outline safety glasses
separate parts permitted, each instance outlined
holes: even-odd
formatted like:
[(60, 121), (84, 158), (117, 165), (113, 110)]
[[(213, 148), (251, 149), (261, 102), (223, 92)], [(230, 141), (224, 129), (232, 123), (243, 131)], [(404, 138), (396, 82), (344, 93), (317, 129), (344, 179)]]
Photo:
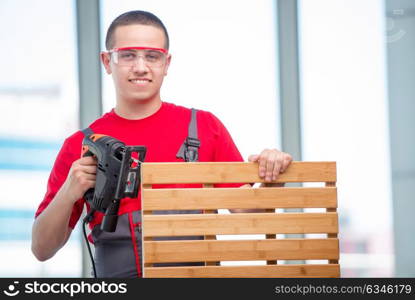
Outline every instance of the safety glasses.
[(137, 63), (140, 57), (142, 58), (145, 64), (149, 67), (159, 67), (163, 66), (166, 62), (168, 51), (162, 48), (136, 47), (125, 47), (123, 48), (115, 48), (108, 51), (114, 63), (120, 66), (132, 66)]

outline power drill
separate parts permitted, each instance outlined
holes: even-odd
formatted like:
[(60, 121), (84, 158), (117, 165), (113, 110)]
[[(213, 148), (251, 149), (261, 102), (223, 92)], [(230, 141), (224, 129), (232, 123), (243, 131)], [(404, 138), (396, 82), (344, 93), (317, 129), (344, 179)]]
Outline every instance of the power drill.
[[(127, 146), (122, 142), (110, 136), (99, 134), (93, 134), (83, 138), (82, 149), (82, 156), (95, 156), (97, 160), (97, 168), (95, 188), (89, 189), (84, 196), (85, 200), (89, 202), (91, 206), (90, 217), (96, 210), (104, 213), (101, 229), (108, 232), (113, 232), (116, 230), (120, 200), (126, 197), (134, 198), (138, 196), (140, 181), (140, 172), (141, 164), (144, 160), (146, 153), (146, 146)], [(132, 156), (133, 152), (137, 154), (138, 160)]]

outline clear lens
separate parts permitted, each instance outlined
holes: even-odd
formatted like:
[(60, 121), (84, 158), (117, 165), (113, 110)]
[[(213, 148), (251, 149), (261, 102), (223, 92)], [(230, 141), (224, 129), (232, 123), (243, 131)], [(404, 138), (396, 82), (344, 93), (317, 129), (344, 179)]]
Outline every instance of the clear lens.
[(164, 65), (166, 58), (166, 54), (160, 51), (151, 49), (144, 49), (140, 50), (134, 49), (129, 49), (125, 50), (119, 50), (112, 52), (113, 62), (121, 66), (131, 66), (135, 64), (141, 56), (144, 61), (149, 67), (159, 67)]

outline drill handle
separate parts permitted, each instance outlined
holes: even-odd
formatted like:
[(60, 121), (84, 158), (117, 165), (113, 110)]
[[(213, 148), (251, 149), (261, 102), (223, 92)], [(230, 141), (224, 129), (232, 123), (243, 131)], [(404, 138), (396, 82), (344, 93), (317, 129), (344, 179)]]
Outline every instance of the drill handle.
[[(95, 191), (95, 189), (93, 188), (91, 188), (87, 190), (84, 195), (84, 198), (87, 202), (92, 203)], [(82, 148), (82, 155), (80, 156), (85, 157), (90, 156), (94, 156), (94, 154), (87, 145), (83, 145)]]

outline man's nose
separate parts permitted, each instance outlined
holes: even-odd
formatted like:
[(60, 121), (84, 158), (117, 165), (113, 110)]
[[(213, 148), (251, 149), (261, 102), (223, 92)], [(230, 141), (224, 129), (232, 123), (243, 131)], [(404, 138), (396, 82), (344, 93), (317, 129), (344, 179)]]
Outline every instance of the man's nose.
[(144, 73), (148, 72), (148, 67), (145, 61), (145, 60), (142, 56), (138, 56), (133, 65), (133, 70), (140, 73)]

